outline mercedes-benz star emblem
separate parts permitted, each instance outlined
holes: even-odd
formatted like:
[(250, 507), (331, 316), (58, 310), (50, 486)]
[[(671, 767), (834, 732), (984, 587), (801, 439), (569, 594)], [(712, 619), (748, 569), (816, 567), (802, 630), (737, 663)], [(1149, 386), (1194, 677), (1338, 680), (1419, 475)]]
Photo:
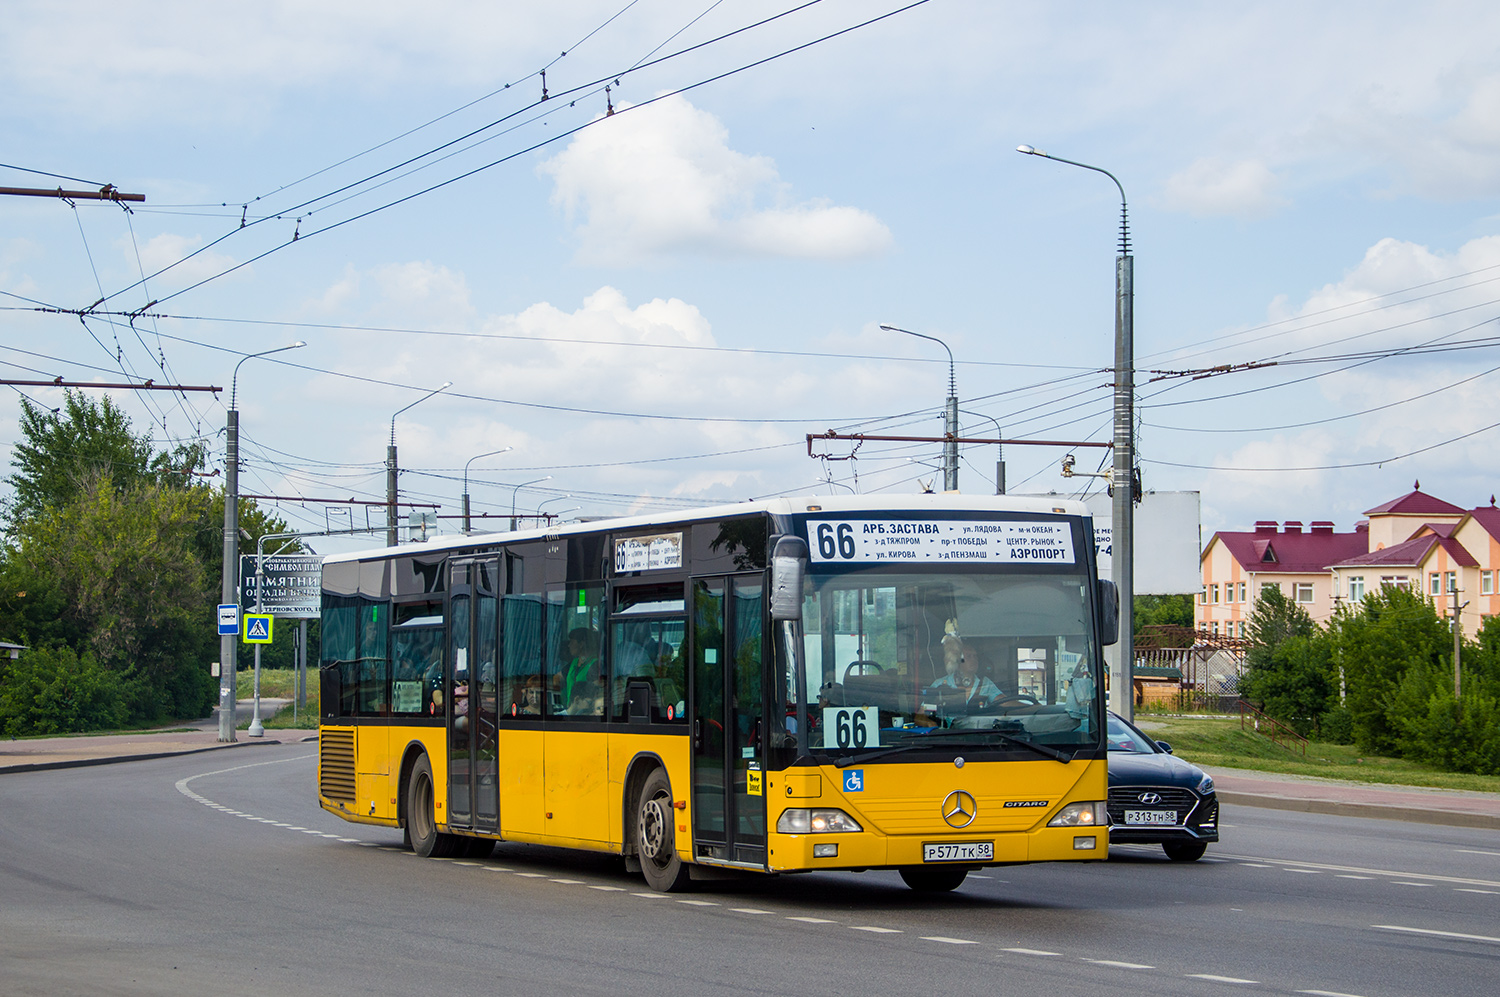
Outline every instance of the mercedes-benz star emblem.
[(963, 828), (969, 825), (977, 815), (977, 807), (973, 796), (965, 791), (954, 791), (945, 798), (942, 805), (942, 816), (946, 823), (955, 828)]
[(1150, 805), (1154, 805), (1160, 803), (1162, 798), (1159, 793), (1151, 792), (1141, 793), (1138, 797), (1138, 801), (1143, 804)]

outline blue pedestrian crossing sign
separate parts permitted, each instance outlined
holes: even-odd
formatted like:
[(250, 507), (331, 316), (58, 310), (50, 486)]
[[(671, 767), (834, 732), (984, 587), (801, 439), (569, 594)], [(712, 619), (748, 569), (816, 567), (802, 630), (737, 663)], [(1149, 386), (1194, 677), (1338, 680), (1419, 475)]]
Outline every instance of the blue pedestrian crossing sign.
[(274, 618), (272, 615), (252, 614), (245, 614), (243, 618), (245, 622), (242, 643), (271, 643)]

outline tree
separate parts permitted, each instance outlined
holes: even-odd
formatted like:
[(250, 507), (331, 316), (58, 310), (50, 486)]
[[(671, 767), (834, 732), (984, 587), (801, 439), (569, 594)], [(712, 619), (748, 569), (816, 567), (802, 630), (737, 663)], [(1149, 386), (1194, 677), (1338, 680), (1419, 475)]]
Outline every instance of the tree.
[(197, 509), (192, 491), (140, 482), (121, 492), (108, 475), (86, 482), (78, 496), (61, 507), (48, 509), (20, 525), (14, 561), (33, 578), (47, 579), (63, 600), (62, 618), (81, 634), (80, 648), (119, 675), (139, 678), (144, 685), (132, 708), (139, 719), (205, 714), (213, 703), (212, 682), (206, 679), (212, 604), (206, 601), (202, 566), (187, 544)]
[(1408, 690), (1401, 700), (1411, 710), (1421, 698), (1418, 685), (1432, 682), (1431, 676), (1451, 652), (1451, 633), (1430, 602), (1405, 588), (1384, 585), (1379, 592), (1367, 596), (1355, 611), (1341, 610), (1330, 623), (1329, 631), (1336, 652), (1343, 665), (1347, 690), (1346, 699), (1356, 743), (1368, 751), (1399, 752), (1401, 731), (1390, 715), (1405, 676), (1414, 669), (1418, 670), (1407, 682)]
[(1309, 732), (1328, 709), (1336, 691), (1331, 643), (1304, 609), (1286, 598), (1276, 587), (1262, 591), (1245, 623), (1250, 646), (1246, 655), (1246, 668), (1240, 684), (1241, 692), (1267, 714), (1291, 723), (1304, 733)]
[(1145, 627), (1167, 627), (1178, 628), (1173, 632), (1158, 631), (1158, 636), (1152, 635), (1156, 647), (1189, 647), (1193, 645), (1194, 612), (1192, 595), (1136, 595), (1133, 600), (1133, 633), (1136, 638), (1141, 638)]
[(142, 483), (150, 476), (152, 446), (149, 434), (138, 437), (131, 432), (129, 418), (106, 396), (96, 403), (79, 390), (67, 389), (60, 413), (40, 408), (22, 398), (21, 439), (15, 446), (11, 464), (16, 470), (7, 480), (15, 492), (7, 511), (12, 529), (20, 522), (69, 503), (86, 483), (107, 476), (121, 491)]

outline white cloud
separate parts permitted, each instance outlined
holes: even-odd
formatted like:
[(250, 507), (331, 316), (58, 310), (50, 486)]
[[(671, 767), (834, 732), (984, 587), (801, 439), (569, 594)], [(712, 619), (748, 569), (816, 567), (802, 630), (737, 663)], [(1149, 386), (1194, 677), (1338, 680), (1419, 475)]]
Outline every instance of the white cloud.
[(581, 261), (624, 265), (673, 254), (704, 252), (720, 255), (836, 259), (872, 256), (886, 250), (893, 240), (887, 227), (867, 211), (818, 200), (788, 204), (786, 189), (769, 157), (742, 154), (729, 147), (727, 128), (714, 116), (676, 95), (636, 109), (579, 133), (566, 149), (539, 168), (554, 181), (553, 201), (575, 225)]
[(1263, 162), (1252, 160), (1227, 162), (1215, 156), (1199, 159), (1167, 179), (1161, 199), (1162, 206), (1169, 210), (1186, 212), (1198, 216), (1226, 215), (1247, 217), (1262, 216), (1288, 204), (1287, 200), (1275, 193), (1277, 178)]
[[(172, 267), (160, 279), (174, 287), (184, 286), (226, 271), (237, 262), (233, 257), (213, 250), (200, 250), (204, 239), (200, 236), (186, 236), (170, 233), (161, 233), (139, 245), (140, 265), (149, 277), (165, 267)], [(121, 252), (126, 256), (127, 272), (137, 272), (137, 262), (129, 239), (120, 239), (117, 244)], [(242, 275), (251, 268), (247, 267), (238, 272)]]

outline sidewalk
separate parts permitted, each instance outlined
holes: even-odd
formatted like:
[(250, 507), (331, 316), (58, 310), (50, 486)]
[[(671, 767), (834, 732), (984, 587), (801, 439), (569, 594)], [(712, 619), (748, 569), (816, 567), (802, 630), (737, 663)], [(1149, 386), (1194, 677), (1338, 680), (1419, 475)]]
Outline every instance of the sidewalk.
[(1500, 829), (1500, 794), (1374, 784), (1224, 768), (1204, 768), (1213, 776), (1219, 800), (1231, 806), (1248, 806), (1336, 815), (1392, 819), (1431, 824)]
[[(210, 717), (182, 725), (192, 730), (179, 728), (168, 731), (144, 731), (112, 735), (79, 735), (21, 740), (0, 740), (0, 775), (13, 772), (36, 771), (113, 763), (301, 740), (315, 734), (311, 731), (287, 730), (269, 731), (264, 737), (252, 738), (243, 729), (236, 732), (237, 741), (224, 743), (218, 740), (218, 709)], [(261, 698), (261, 717), (266, 720), (291, 701)], [(236, 719), (242, 722), (252, 717), (253, 701), (239, 700), (236, 707)]]

